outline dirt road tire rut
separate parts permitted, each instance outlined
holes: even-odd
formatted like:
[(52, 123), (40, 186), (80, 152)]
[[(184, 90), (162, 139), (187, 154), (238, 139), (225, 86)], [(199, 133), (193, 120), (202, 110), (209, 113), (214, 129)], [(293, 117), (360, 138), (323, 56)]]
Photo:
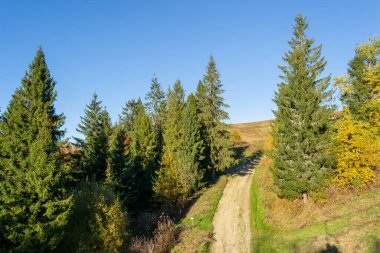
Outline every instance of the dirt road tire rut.
[(230, 175), (222, 197), (219, 203), (218, 208), (213, 221), (215, 241), (213, 245), (213, 252), (218, 253), (246, 253), (250, 252), (251, 242), (250, 213), (250, 191), (254, 170), (255, 160), (240, 167), (238, 170), (229, 172)]

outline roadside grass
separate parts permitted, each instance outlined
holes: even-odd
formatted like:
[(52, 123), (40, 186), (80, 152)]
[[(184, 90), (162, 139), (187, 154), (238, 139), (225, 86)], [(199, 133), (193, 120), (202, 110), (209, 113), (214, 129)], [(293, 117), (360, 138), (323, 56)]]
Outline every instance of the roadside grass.
[(171, 252), (181, 252), (179, 253), (188, 252), (209, 252), (213, 239), (213, 232), (214, 228), (212, 223), (214, 215), (217, 209), (219, 201), (223, 195), (223, 191), (228, 180), (226, 175), (223, 175), (212, 185), (200, 191), (197, 195), (199, 197), (191, 207), (185, 217), (179, 222), (178, 226), (181, 232), (180, 233), (178, 242), (172, 250)]
[(380, 252), (380, 185), (375, 185), (370, 189), (354, 192), (346, 192), (342, 193), (330, 188), (328, 192), (329, 198), (326, 204), (319, 204), (312, 201), (305, 205), (300, 201), (290, 201), (278, 198), (270, 170), (270, 158), (264, 157), (262, 161), (256, 168), (251, 190), (251, 207), (252, 245), (253, 252), (367, 252), (371, 253)]

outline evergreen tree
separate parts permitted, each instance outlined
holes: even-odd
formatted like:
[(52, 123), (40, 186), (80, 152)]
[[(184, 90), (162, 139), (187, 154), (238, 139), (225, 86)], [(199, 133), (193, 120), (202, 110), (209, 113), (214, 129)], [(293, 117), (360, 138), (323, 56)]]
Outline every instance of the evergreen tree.
[(207, 105), (207, 101), (208, 102), (206, 89), (202, 82), (203, 81), (199, 81), (197, 86), (197, 90), (195, 94), (196, 102), (198, 112), (198, 116), (200, 127), (200, 131), (202, 141), (203, 139), (204, 152), (203, 150), (204, 157), (205, 158), (200, 161), (200, 167), (204, 170), (205, 170), (209, 168), (210, 160), (210, 146), (209, 139), (207, 136), (207, 132), (205, 120), (205, 116), (204, 112)]
[(16, 90), (0, 123), (1, 132), (0, 183), (0, 249), (13, 252), (33, 252), (50, 251), (54, 249), (60, 241), (69, 217), (73, 199), (65, 193), (64, 184), (67, 176), (64, 172), (57, 142), (64, 133), (61, 128), (64, 122), (63, 114), (57, 114), (54, 105), (56, 98), (55, 83), (46, 64), (44, 53), (40, 47), (22, 82), (21, 86)]
[(96, 94), (94, 94), (90, 104), (86, 106), (85, 112), (85, 116), (81, 118), (81, 122), (78, 127), (77, 131), (84, 135), (84, 139), (76, 138), (77, 144), (81, 147), (82, 157), (82, 178), (94, 179), (98, 181), (101, 181), (105, 179), (105, 172), (107, 167), (108, 145), (108, 139), (107, 135), (110, 127), (107, 122), (108, 114), (103, 108)]
[(199, 111), (195, 97), (192, 93), (188, 97), (184, 113), (184, 124), (183, 122), (184, 131), (183, 144), (180, 151), (180, 164), (183, 165), (179, 168), (184, 172), (182, 174), (186, 175), (185, 180), (180, 180), (184, 182), (182, 187), (187, 191), (192, 190), (196, 190), (199, 188), (200, 184), (199, 184), (202, 178), (204, 173), (203, 168), (200, 167), (201, 163), (204, 158), (204, 143), (202, 139), (201, 130), (201, 126), (198, 114), (199, 114)]
[(177, 79), (172, 91), (169, 87), (168, 93), (167, 104), (168, 107), (167, 116), (164, 127), (165, 130), (164, 135), (164, 152), (162, 162), (164, 166), (170, 167), (174, 159), (175, 154), (183, 144), (183, 120), (185, 103), (185, 99), (184, 90), (180, 81)]
[(119, 122), (115, 127), (109, 141), (109, 153), (107, 163), (106, 179), (106, 183), (114, 188), (121, 196), (124, 200), (127, 184), (126, 186), (127, 158), (125, 152), (125, 130)]
[(101, 120), (107, 140), (108, 142), (108, 140), (112, 134), (113, 130), (113, 127), (111, 119), (109, 114), (106, 108), (104, 108), (104, 109), (101, 116)]
[(152, 194), (152, 184), (155, 172), (155, 158), (157, 154), (155, 134), (152, 130), (152, 122), (146, 112), (140, 98), (137, 102), (136, 111), (136, 115), (134, 116), (133, 129), (130, 134), (131, 138), (130, 146), (127, 157), (128, 161), (128, 172), (127, 170), (128, 177), (127, 181), (129, 182), (128, 201), (130, 203), (135, 203), (134, 207), (141, 206), (146, 206), (147, 201), (149, 200)]
[(213, 57), (211, 56), (207, 67), (207, 71), (203, 78), (203, 82), (198, 85), (197, 99), (198, 99), (201, 112), (201, 119), (204, 125), (206, 132), (206, 143), (208, 154), (207, 160), (208, 168), (211, 172), (211, 179), (215, 180), (215, 170), (221, 171), (232, 165), (234, 161), (233, 156), (232, 147), (227, 126), (224, 122), (225, 120), (229, 119), (228, 114), (224, 109), (229, 107), (224, 102), (222, 95), (224, 91), (220, 79), (219, 71), (217, 71), (215, 62)]
[(368, 115), (362, 113), (363, 106), (366, 102), (374, 96), (373, 90), (366, 75), (367, 70), (371, 66), (375, 66), (379, 62), (380, 58), (380, 40), (375, 38), (371, 38), (369, 43), (363, 44), (359, 46), (355, 49), (355, 55), (353, 59), (349, 62), (348, 74), (344, 78), (338, 79), (338, 82), (346, 86), (349, 85), (351, 89), (344, 89), (344, 92), (341, 93), (341, 99), (343, 103), (347, 105), (354, 117), (361, 120), (369, 120)]
[(160, 171), (159, 169), (158, 176), (154, 188), (155, 192), (166, 199), (176, 201), (181, 194), (178, 184), (178, 176), (179, 172), (176, 166), (180, 150), (183, 144), (183, 137), (184, 133), (183, 122), (185, 104), (184, 97), (184, 91), (180, 81), (177, 80), (173, 88), (173, 90), (169, 88), (167, 95), (167, 116), (164, 127), (164, 132), (163, 136), (164, 142), (164, 148)]
[(293, 30), (293, 37), (289, 43), (291, 49), (283, 58), (288, 65), (280, 67), (284, 75), (280, 76), (283, 81), (278, 85), (279, 91), (275, 93), (274, 101), (278, 108), (274, 113), (276, 117), (273, 126), (273, 142), (274, 148), (271, 156), (274, 162), (273, 171), (275, 182), (279, 188), (281, 196), (292, 199), (304, 196), (305, 200), (309, 192), (318, 190), (325, 185), (332, 172), (332, 159), (329, 149), (331, 145), (331, 128), (333, 107), (329, 106), (328, 102), (332, 95), (332, 91), (328, 89), (330, 77), (318, 78), (325, 68), (326, 62), (321, 56), (321, 46), (313, 47), (314, 40), (307, 38), (305, 32), (308, 26), (304, 17), (298, 15), (295, 19), (296, 23)]
[(147, 100), (146, 106), (147, 112), (150, 117), (152, 121), (153, 130), (155, 133), (156, 142), (157, 146), (157, 150), (156, 165), (158, 166), (162, 156), (164, 143), (163, 138), (163, 127), (165, 119), (166, 107), (165, 94), (161, 87), (161, 86), (158, 82), (157, 77), (153, 76), (150, 91), (146, 96), (146, 102)]
[(137, 113), (137, 101), (133, 99), (133, 100), (128, 101), (124, 107), (123, 108), (122, 113), (120, 116), (120, 121), (122, 125), (126, 132), (126, 135), (130, 135), (128, 134), (133, 131), (133, 127)]

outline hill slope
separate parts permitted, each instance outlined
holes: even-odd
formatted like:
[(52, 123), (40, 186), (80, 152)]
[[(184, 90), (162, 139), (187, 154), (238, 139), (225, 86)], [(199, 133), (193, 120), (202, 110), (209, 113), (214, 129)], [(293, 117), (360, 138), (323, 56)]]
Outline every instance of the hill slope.
[(231, 130), (235, 130), (239, 132), (242, 138), (242, 141), (247, 144), (250, 148), (250, 149), (257, 150), (262, 150), (264, 145), (265, 139), (268, 136), (270, 129), (271, 124), (273, 120), (264, 120), (266, 121), (262, 121), (247, 123), (231, 124)]

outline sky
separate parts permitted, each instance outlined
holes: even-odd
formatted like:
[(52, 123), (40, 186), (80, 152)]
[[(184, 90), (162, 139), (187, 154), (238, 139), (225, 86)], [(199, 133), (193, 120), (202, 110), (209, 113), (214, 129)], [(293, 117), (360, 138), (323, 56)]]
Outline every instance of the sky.
[(225, 90), (224, 96), (229, 107), (230, 123), (251, 122), (273, 118), (272, 110), (276, 108), (272, 100), (280, 72), (277, 66), (283, 64), (282, 57), (289, 48), (287, 42), (290, 38), (295, 16), (300, 13), (306, 16), (309, 23), (308, 36), (316, 40), (316, 45), (323, 44), (322, 54), (328, 62), (325, 73), (337, 77), (346, 73), (347, 63), (353, 56), (355, 47), (380, 31), (380, 0), (333, 0), (265, 0), (260, 1), (228, 0), (181, 0), (111, 1), (41, 0), (37, 1), (23, 0), (1, 0), (0, 5), (0, 110), (5, 110), (16, 88), (20, 86), (21, 81), (39, 46), (43, 48), (51, 74), (57, 83), (56, 87), (57, 93), (56, 110), (66, 116), (65, 127), (67, 137), (78, 136), (76, 128), (92, 96), (95, 91), (110, 113), (112, 120), (116, 121), (123, 107), (128, 100), (139, 97), (144, 98), (150, 87), (151, 78), (155, 74), (165, 90), (179, 78), (188, 94), (195, 91), (198, 81), (203, 77), (210, 55), (214, 56)]

